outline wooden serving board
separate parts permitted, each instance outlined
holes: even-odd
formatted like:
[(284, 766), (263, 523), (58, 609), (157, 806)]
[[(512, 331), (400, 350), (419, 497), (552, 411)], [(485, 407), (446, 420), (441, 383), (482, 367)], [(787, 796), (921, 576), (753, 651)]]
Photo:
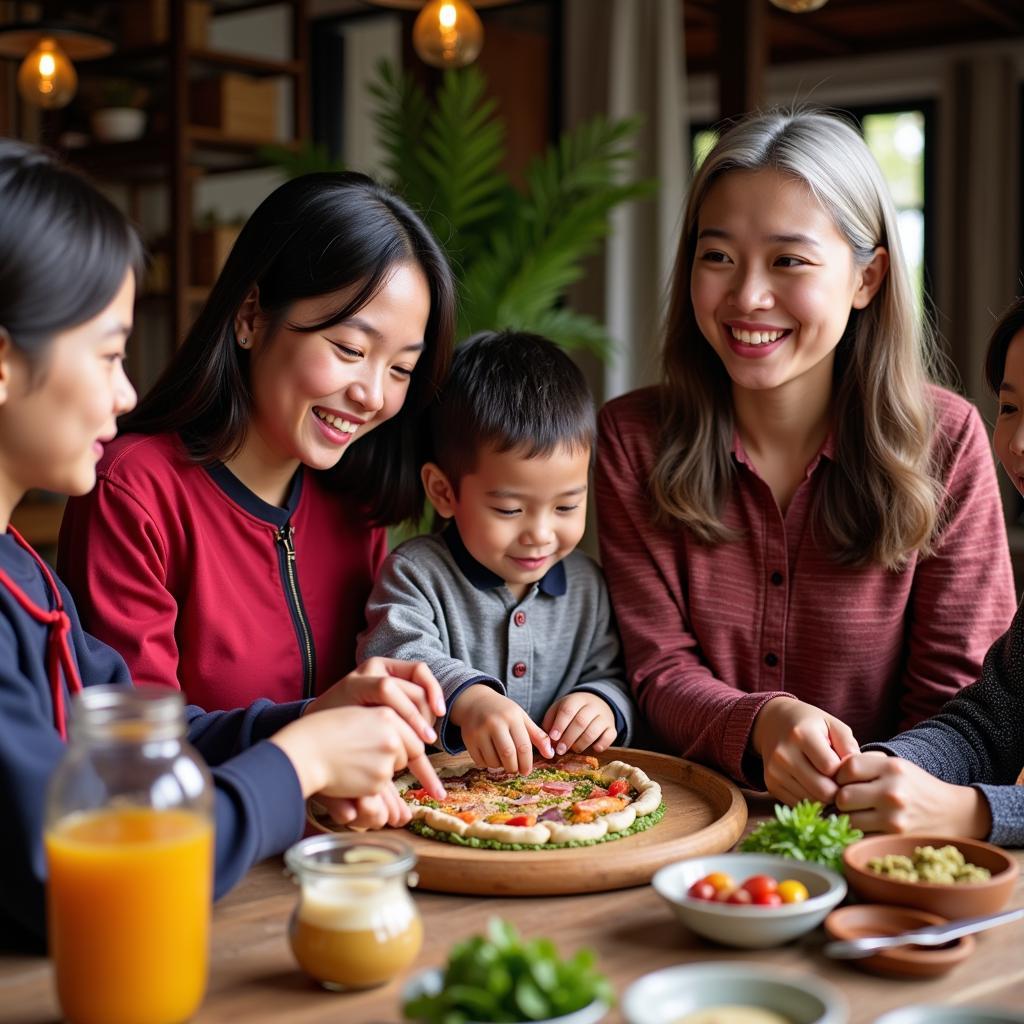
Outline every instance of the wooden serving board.
[[(598, 892), (648, 884), (657, 869), (678, 859), (728, 850), (739, 839), (747, 820), (747, 806), (738, 788), (720, 774), (697, 764), (662, 754), (630, 748), (613, 748), (598, 756), (601, 763), (618, 759), (640, 768), (661, 785), (666, 812), (662, 820), (651, 828), (618, 840), (570, 849), (508, 851), (470, 848), (425, 838), (405, 830), (402, 838), (415, 849), (420, 888), (433, 891), (485, 895), (541, 895)], [(467, 755), (437, 754), (430, 758), (438, 768), (469, 762)], [(321, 831), (333, 831), (330, 825), (311, 816), (310, 820)]]

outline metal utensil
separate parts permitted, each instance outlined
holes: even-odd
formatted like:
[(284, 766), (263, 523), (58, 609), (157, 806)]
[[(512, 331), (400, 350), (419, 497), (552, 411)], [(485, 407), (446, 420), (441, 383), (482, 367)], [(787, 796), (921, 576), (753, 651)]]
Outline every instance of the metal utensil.
[(824, 945), (823, 952), (830, 957), (840, 959), (855, 959), (869, 956), (880, 950), (906, 945), (936, 946), (945, 944), (966, 935), (981, 931), (1024, 918), (1024, 908), (969, 918), (906, 932), (898, 935), (867, 937), (844, 941), (834, 941)]

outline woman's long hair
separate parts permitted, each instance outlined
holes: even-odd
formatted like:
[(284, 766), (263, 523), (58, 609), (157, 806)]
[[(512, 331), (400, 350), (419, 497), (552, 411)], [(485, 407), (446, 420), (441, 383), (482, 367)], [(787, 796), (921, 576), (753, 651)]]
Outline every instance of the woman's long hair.
[(889, 253), (889, 268), (875, 297), (865, 308), (853, 310), (835, 356), (832, 423), (836, 447), (816, 499), (812, 522), (840, 563), (899, 569), (914, 552), (930, 553), (940, 521), (942, 490), (932, 467), (933, 410), (928, 385), (938, 365), (933, 338), (916, 312), (909, 275), (900, 246), (896, 213), (882, 174), (856, 129), (838, 118), (820, 111), (771, 112), (747, 117), (722, 136), (697, 173), (688, 196), (663, 342), (663, 407), (652, 489), (658, 521), (684, 524), (705, 544), (719, 544), (737, 536), (722, 522), (722, 512), (733, 487), (735, 471), (731, 454), (734, 420), (730, 380), (725, 367), (697, 326), (690, 291), (700, 208), (714, 182), (730, 171), (772, 169), (803, 181), (832, 218), (862, 267), (880, 245)]
[(289, 308), (298, 300), (349, 290), (349, 296), (332, 314), (316, 324), (288, 325), (301, 331), (320, 331), (353, 315), (377, 294), (397, 266), (408, 263), (418, 266), (427, 278), (431, 308), (424, 337), (425, 349), (416, 366), (402, 410), (352, 446), (338, 466), (325, 473), (337, 488), (358, 497), (372, 521), (389, 524), (417, 516), (423, 505), (418, 463), (423, 434), (422, 414), (443, 380), (450, 360), (455, 320), (455, 287), (449, 265), (438, 244), (415, 212), (392, 192), (362, 174), (346, 172), (309, 174), (284, 183), (263, 201), (244, 226), (196, 322), (153, 388), (120, 425), (123, 432), (181, 433), (194, 457), (203, 462), (229, 459), (241, 449), (252, 412), (248, 352), (236, 344), (234, 318), (255, 286), (261, 314), (269, 318), (271, 331), (287, 319)]

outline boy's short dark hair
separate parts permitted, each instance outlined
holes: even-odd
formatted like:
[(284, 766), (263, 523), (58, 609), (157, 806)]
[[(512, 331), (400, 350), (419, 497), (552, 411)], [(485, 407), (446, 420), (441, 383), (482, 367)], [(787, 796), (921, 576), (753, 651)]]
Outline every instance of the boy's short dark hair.
[(536, 334), (509, 331), (480, 333), (462, 344), (456, 350), (449, 375), (431, 411), (433, 458), (456, 490), (462, 477), (474, 470), (480, 448), (486, 445), (501, 453), (522, 448), (527, 458), (545, 456), (562, 446), (593, 451), (596, 435), (594, 402), (581, 370), (557, 344)]
[(993, 327), (985, 359), (985, 378), (992, 391), (997, 394), (1003, 381), (1007, 354), (1010, 345), (1016, 334), (1024, 328), (1024, 296), (1018, 296), (1003, 313)]

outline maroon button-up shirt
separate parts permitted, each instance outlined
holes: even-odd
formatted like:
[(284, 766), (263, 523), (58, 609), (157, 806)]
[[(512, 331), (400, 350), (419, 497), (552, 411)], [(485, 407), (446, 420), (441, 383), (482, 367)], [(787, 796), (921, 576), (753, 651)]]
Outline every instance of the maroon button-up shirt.
[(733, 447), (737, 481), (722, 518), (742, 535), (738, 541), (711, 547), (701, 544), (683, 527), (654, 526), (649, 484), (659, 423), (656, 389), (645, 389), (611, 401), (601, 413), (596, 493), (603, 565), (624, 644), (628, 676), (641, 709), (660, 744), (685, 757), (715, 766), (747, 785), (763, 786), (759, 764), (747, 751), (753, 720), (766, 701), (787, 693), (843, 719), (861, 743), (882, 739), (935, 713), (955, 692), (978, 677), (984, 653), (1010, 622), (1015, 602), (1006, 534), (989, 442), (977, 410), (967, 400), (935, 387), (937, 465), (948, 497), (948, 519), (933, 557), (912, 557), (904, 571), (838, 565), (815, 539), (809, 521), (814, 495), (834, 454), (830, 437), (810, 465), (784, 516), (736, 436)]

